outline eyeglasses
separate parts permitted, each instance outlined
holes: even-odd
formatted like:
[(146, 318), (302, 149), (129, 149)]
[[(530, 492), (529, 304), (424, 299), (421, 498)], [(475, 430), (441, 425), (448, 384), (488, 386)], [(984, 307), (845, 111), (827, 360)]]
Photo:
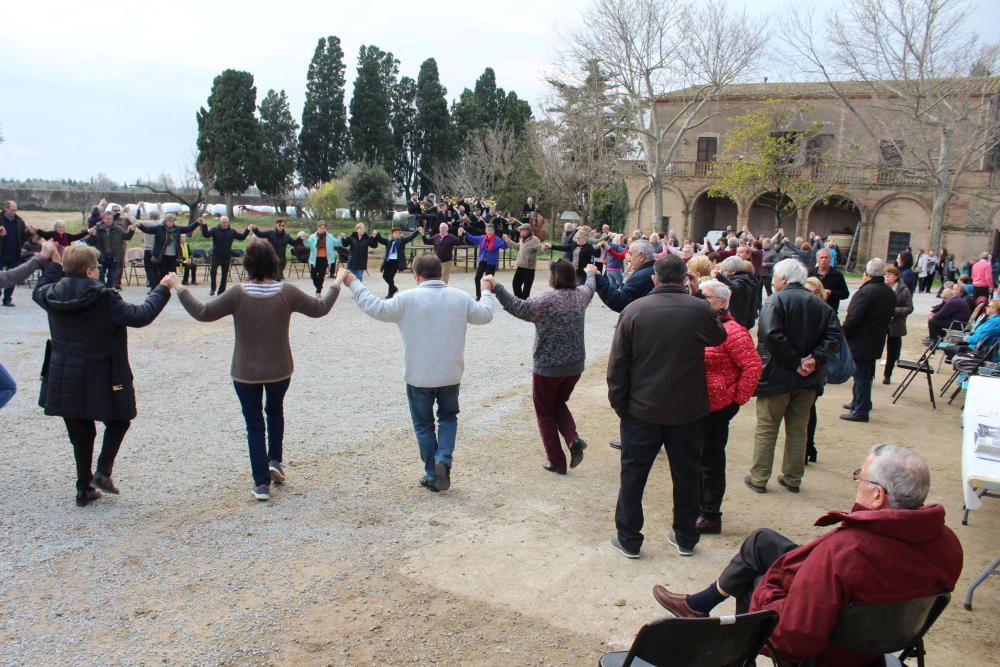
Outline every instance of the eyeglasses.
[(862, 469), (860, 468), (855, 470), (852, 474), (853, 481), (857, 482), (860, 481), (882, 488), (884, 492), (886, 488), (882, 484), (869, 479), (866, 479), (861, 476)]

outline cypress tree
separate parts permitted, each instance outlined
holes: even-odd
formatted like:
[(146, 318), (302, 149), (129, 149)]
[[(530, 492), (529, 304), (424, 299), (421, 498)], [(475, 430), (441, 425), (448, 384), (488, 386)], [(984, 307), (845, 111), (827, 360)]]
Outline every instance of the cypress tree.
[(306, 96), (302, 117), (302, 127), (299, 139), (299, 170), (302, 181), (307, 187), (313, 187), (333, 178), (337, 170), (345, 161), (348, 144), (347, 123), (344, 88), (345, 84), (343, 53), (339, 38), (331, 36), (319, 40), (308, 70)]
[(384, 52), (377, 47), (363, 45), (360, 49), (358, 60), (358, 72), (350, 105), (350, 121), (351, 155), (355, 162), (381, 166), (387, 173), (393, 171), (395, 153), (391, 121), (392, 111), (392, 94), (398, 73), (398, 63), (390, 53)]
[(261, 150), (261, 137), (255, 112), (256, 106), (256, 89), (253, 82), (253, 76), (248, 72), (227, 69), (214, 79), (207, 109), (202, 107), (197, 114), (198, 133), (197, 146), (199, 153), (197, 161), (198, 173), (211, 182), (213, 187), (226, 197), (231, 210), (231, 195), (245, 191), (255, 180), (258, 173)]
[(418, 179), (421, 191), (425, 193), (432, 191), (434, 174), (444, 168), (454, 151), (452, 129), (450, 123), (446, 95), (447, 91), (440, 82), (437, 64), (433, 57), (422, 62), (418, 76), (416, 96), (416, 141), (418, 156)]
[(500, 125), (506, 93), (503, 89), (497, 87), (495, 73), (492, 68), (487, 67), (476, 82), (473, 95), (483, 113), (485, 128), (496, 128)]
[(402, 76), (396, 85), (392, 97), (392, 128), (395, 160), (392, 175), (398, 191), (407, 194), (415, 187), (415, 178), (418, 167), (417, 161), (415, 124), (416, 112), (415, 102), (416, 98), (416, 83), (411, 77)]
[(260, 104), (260, 124), (262, 147), (259, 173), (256, 182), (262, 194), (278, 201), (292, 186), (297, 163), (297, 136), (298, 124), (292, 116), (285, 91), (270, 90)]

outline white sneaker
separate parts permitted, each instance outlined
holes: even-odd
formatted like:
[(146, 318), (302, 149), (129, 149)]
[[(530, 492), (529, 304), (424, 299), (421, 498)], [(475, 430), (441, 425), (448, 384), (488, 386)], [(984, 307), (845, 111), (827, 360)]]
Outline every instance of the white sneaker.
[(259, 501), (267, 501), (270, 499), (269, 490), (269, 485), (258, 485), (254, 486), (252, 491), (253, 497)]

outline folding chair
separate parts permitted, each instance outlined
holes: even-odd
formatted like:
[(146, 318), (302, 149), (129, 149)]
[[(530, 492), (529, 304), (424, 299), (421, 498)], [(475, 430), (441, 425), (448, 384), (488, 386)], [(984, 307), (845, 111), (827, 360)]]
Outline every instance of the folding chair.
[(779, 621), (774, 611), (761, 611), (742, 615), (690, 619), (666, 618), (651, 622), (641, 627), (629, 650), (604, 654), (599, 660), (598, 667), (726, 667), (732, 665), (753, 665), (756, 657)]
[(949, 399), (949, 406), (967, 385), (969, 377), (978, 374), (979, 369), (987, 362), (993, 359), (997, 350), (1000, 341), (996, 341), (980, 353), (978, 346), (974, 355), (969, 356), (965, 356), (960, 359), (957, 356), (953, 362), (955, 369), (957, 387)]
[(897, 367), (909, 371), (903, 380), (893, 393), (893, 405), (900, 398), (918, 374), (925, 374), (932, 406), (936, 410), (936, 405), (931, 375), (935, 372), (930, 363), (941, 339), (935, 338), (930, 343), (916, 362), (903, 360), (897, 361)]
[[(883, 655), (883, 666), (904, 665), (907, 659), (916, 658), (918, 667), (925, 667), (924, 636), (950, 602), (950, 592), (898, 603), (879, 605), (851, 605), (842, 610), (836, 624), (829, 637), (829, 643), (854, 652)], [(797, 667), (814, 667), (816, 658), (808, 658)]]

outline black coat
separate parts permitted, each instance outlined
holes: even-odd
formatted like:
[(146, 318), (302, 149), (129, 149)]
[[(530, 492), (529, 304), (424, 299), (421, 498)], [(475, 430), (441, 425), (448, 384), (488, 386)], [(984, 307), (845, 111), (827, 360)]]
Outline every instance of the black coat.
[(274, 229), (265, 231), (254, 229), (253, 232), (255, 236), (266, 239), (274, 249), (279, 261), (284, 262), (287, 260), (287, 248), (293, 242), (293, 237), (286, 231), (280, 231), (276, 228)]
[(48, 263), (33, 293), (33, 298), (48, 314), (51, 339), (42, 373), (43, 381), (39, 403), (47, 415), (103, 421), (130, 420), (137, 415), (133, 379), (127, 352), (127, 327), (141, 327), (150, 324), (160, 313), (171, 296), (168, 288), (159, 285), (151, 292), (144, 303), (136, 305), (123, 301), (120, 295), (96, 281), (85, 277), (64, 277), (58, 264)]
[(600, 255), (600, 250), (595, 246), (586, 241), (582, 246), (577, 244), (573, 240), (569, 244), (563, 245), (551, 245), (551, 250), (564, 251), (564, 259), (572, 264), (573, 256), (577, 249), (580, 249), (578, 262), (575, 268), (578, 277), (578, 281), (581, 285), (583, 282), (579, 277), (584, 274), (585, 267), (598, 259)]
[(201, 230), (203, 236), (207, 238), (211, 238), (213, 246), (212, 251), (214, 257), (219, 258), (224, 258), (232, 256), (232, 245), (235, 240), (245, 240), (249, 234), (249, 229), (246, 229), (242, 232), (238, 232), (231, 226), (225, 229), (220, 226), (210, 229), (206, 225), (202, 225)]
[(347, 269), (356, 271), (368, 269), (368, 253), (370, 248), (375, 248), (379, 245), (376, 238), (370, 236), (367, 232), (359, 237), (355, 231), (347, 236), (342, 236), (341, 240), (344, 246), (348, 247), (349, 256)]
[[(418, 233), (415, 231), (408, 235), (401, 235), (397, 240), (397, 254), (396, 261), (397, 269), (401, 271), (405, 270), (407, 265), (406, 250), (406, 245), (418, 237)], [(375, 238), (377, 244), (381, 244), (386, 246), (386, 253), (380, 269), (385, 269), (389, 264), (388, 256), (391, 245), (394, 240), (390, 237), (384, 237), (380, 235)]]
[(730, 276), (725, 276), (720, 272), (718, 276), (719, 281), (728, 286), (731, 291), (729, 306), (729, 312), (738, 323), (749, 330), (754, 328), (758, 311), (757, 305), (760, 292), (760, 286), (753, 274), (745, 272), (738, 272)]
[(883, 277), (871, 278), (859, 288), (849, 304), (846, 317), (843, 323), (844, 334), (850, 346), (854, 359), (869, 361), (879, 359), (882, 354), (888, 330), (896, 309), (896, 295), (893, 289), (886, 284)]
[[(768, 396), (785, 393), (798, 389), (820, 389), (825, 380), (825, 365), (828, 359), (839, 347), (841, 335), (835, 312), (822, 300), (798, 283), (790, 283), (780, 291), (776, 291), (766, 299), (761, 310), (758, 328), (758, 349), (764, 365), (756, 396)], [(817, 370), (805, 378), (797, 373), (801, 359), (811, 354), (816, 359)]]
[(162, 257), (169, 242), (167, 237), (173, 237), (177, 251), (175, 256), (180, 257), (180, 243), (179, 238), (180, 234), (190, 235), (200, 224), (196, 222), (186, 226), (174, 225), (168, 229), (165, 224), (154, 224), (138, 223), (139, 229), (145, 233), (154, 234), (154, 243), (151, 255), (157, 257)]
[(831, 267), (825, 276), (819, 274), (818, 270), (814, 269), (810, 271), (810, 275), (819, 278), (825, 289), (830, 290), (830, 293), (826, 300), (827, 303), (835, 312), (839, 310), (839, 305), (841, 301), (845, 300), (850, 296), (850, 292), (844, 276), (837, 268)]
[[(27, 226), (23, 219), (16, 214), (13, 222), (15, 226), (16, 237), (12, 242), (13, 247), (9, 257), (15, 258), (19, 258), (22, 246), (28, 239)], [(0, 249), (5, 245), (6, 236), (0, 238)], [(4, 216), (0, 211), (0, 224), (2, 224)]]
[(607, 380), (610, 404), (621, 419), (630, 414), (649, 423), (675, 425), (693, 423), (708, 414), (709, 404), (704, 360), (705, 348), (721, 345), (727, 337), (727, 331), (705, 300), (694, 298), (680, 285), (660, 285), (652, 290), (647, 296), (632, 303), (623, 312), (616, 328), (608, 363)]

